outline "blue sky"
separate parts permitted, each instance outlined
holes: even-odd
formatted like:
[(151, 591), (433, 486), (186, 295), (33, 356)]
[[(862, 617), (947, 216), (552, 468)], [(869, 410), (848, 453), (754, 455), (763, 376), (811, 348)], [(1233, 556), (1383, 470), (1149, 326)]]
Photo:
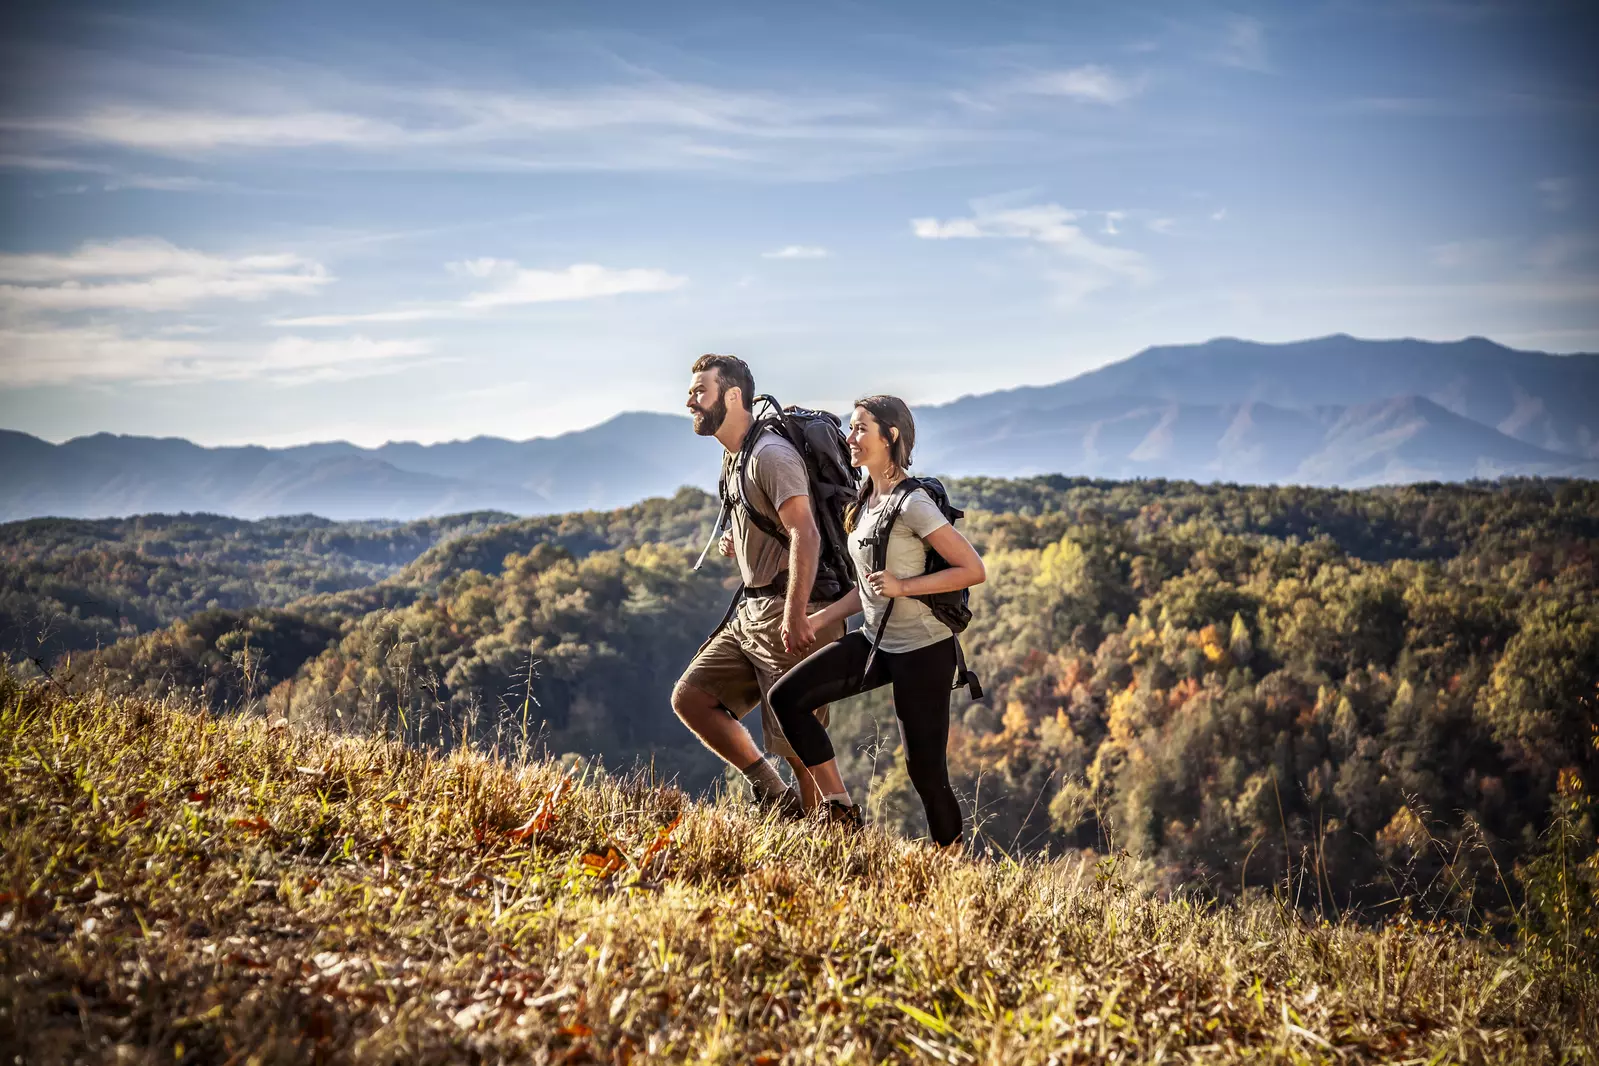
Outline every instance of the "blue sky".
[(1599, 351), (1599, 72), (1587, 4), (1461, 0), (1345, 0), (1278, 4), (922, 3), (687, 4), (64, 4), (7, 24), (0, 55), (0, 425), (56, 440), (102, 430), (230, 443), (542, 436), (593, 424), (622, 409), (678, 410), (690, 360), (703, 350), (741, 353), (783, 400), (841, 407), (861, 392), (895, 391), (916, 403), (1071, 376), (1153, 345), (1229, 335), (1280, 341), (1335, 332), (1448, 339), (1474, 334), (1541, 351)]

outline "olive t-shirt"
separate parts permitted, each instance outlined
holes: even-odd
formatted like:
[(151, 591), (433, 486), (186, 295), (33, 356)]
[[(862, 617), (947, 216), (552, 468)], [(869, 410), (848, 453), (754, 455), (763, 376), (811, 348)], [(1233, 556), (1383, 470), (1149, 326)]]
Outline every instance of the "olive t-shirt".
[[(886, 513), (891, 494), (862, 509), (847, 544), (862, 580), (859, 585), (864, 618), (861, 630), (869, 640), (875, 637), (881, 617), (891, 601), (895, 605), (877, 647), (883, 652), (900, 653), (917, 650), (949, 638), (953, 632), (933, 614), (928, 604), (907, 595), (892, 600), (875, 592), (863, 577), (871, 570), (871, 547), (864, 541), (874, 536)], [(908, 494), (890, 535), (884, 568), (896, 578), (907, 579), (924, 574), (926, 563), (926, 537), (950, 523), (925, 491), (919, 488)]]
[(788, 548), (784, 543), (764, 533), (751, 521), (742, 503), (741, 493), (748, 490), (751, 505), (781, 529), (779, 508), (795, 496), (809, 496), (809, 484), (803, 458), (792, 444), (772, 430), (762, 430), (746, 463), (744, 479), (737, 476), (737, 457), (733, 452), (724, 454), (723, 478), (734, 504), (730, 510), (736, 560), (745, 586), (752, 588), (770, 584), (788, 565)]

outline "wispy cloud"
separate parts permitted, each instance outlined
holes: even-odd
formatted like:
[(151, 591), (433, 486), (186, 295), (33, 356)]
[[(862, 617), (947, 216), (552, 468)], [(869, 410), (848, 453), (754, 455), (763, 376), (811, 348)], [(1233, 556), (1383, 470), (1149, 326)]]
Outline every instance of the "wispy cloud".
[(676, 289), (687, 283), (687, 278), (656, 269), (613, 269), (595, 264), (576, 264), (560, 270), (515, 269), (508, 271), (503, 281), (495, 288), (472, 294), (461, 305), (469, 310), (551, 302), (577, 301), (633, 293), (658, 293)]
[(1265, 25), (1260, 19), (1247, 16), (1232, 16), (1225, 23), (1220, 44), (1211, 54), (1212, 60), (1223, 65), (1258, 72), (1270, 72), (1271, 68), (1269, 60)]
[(995, 238), (1029, 241), (1050, 250), (1058, 263), (1046, 272), (1056, 286), (1061, 302), (1072, 305), (1087, 295), (1120, 282), (1142, 284), (1154, 276), (1143, 255), (1135, 251), (1099, 242), (1084, 233), (1078, 222), (1086, 212), (1066, 209), (1054, 203), (1004, 209), (979, 200), (971, 217), (949, 219), (921, 218), (911, 220), (912, 231), (918, 238), (936, 240)]
[(0, 328), (0, 372), (8, 389), (110, 382), (168, 384), (234, 380), (261, 380), (281, 384), (342, 380), (392, 372), (414, 363), (432, 350), (430, 342), (420, 339), (374, 340), (360, 335), (327, 341), (283, 336), (265, 347), (201, 345), (193, 341), (160, 336), (132, 335), (113, 325), (65, 327), (53, 326), (9, 326)]
[(762, 258), (771, 259), (821, 259), (829, 257), (830, 253), (826, 248), (818, 246), (794, 245), (788, 245), (777, 249), (767, 251), (762, 253)]
[(1, 125), (19, 134), (42, 134), (65, 140), (177, 155), (198, 154), (220, 149), (255, 148), (292, 148), (322, 146), (367, 147), (398, 143), (407, 136), (405, 128), (360, 115), (311, 110), (266, 114), (254, 114), (145, 105), (115, 105), (61, 117), (5, 120)]
[[(215, 68), (186, 69), (182, 78), (151, 70), (129, 81), (114, 101), (89, 99), (51, 113), (0, 117), (0, 127), (19, 148), (16, 157), (43, 160), (106, 147), (184, 159), (213, 160), (271, 151), (356, 153), (391, 165), (466, 170), (736, 170), (810, 178), (890, 168), (977, 142), (985, 134), (955, 123), (953, 110), (888, 88), (879, 93), (775, 92), (733, 89), (651, 76), (625, 82), (549, 90), (521, 87), (503, 90), (441, 86), (421, 88), (351, 83), (327, 72), (229, 71), (219, 62)], [(1112, 80), (1085, 75), (1059, 86), (1062, 91), (1101, 95), (1117, 93)]]
[(281, 384), (296, 384), (347, 380), (395, 371), (430, 353), (432, 346), (428, 340), (414, 338), (377, 340), (357, 335), (343, 338), (315, 340), (294, 336), (281, 337), (271, 343), (250, 373)]
[(1009, 84), (1011, 92), (1042, 96), (1063, 97), (1086, 103), (1117, 104), (1138, 95), (1143, 86), (1142, 80), (1123, 77), (1105, 67), (1091, 64), (1067, 69), (1038, 72)]
[(332, 275), (319, 263), (291, 254), (270, 254), (228, 258), (179, 247), (160, 239), (134, 239), (102, 243), (89, 243), (66, 255), (0, 253), (0, 298), (0, 306), (37, 311), (123, 310), (148, 311), (170, 310), (213, 299), (252, 301), (281, 293), (308, 294), (333, 280)]
[(1152, 232), (1163, 235), (1171, 234), (1176, 226), (1176, 220), (1166, 217), (1150, 218), (1146, 223), (1146, 228)]
[(596, 264), (575, 264), (558, 270), (522, 269), (515, 261), (485, 257), (446, 264), (451, 273), (478, 280), (489, 280), (495, 283), (452, 302), (357, 313), (328, 314), (275, 319), (269, 325), (298, 328), (337, 327), (360, 324), (387, 324), (471, 317), (510, 307), (548, 303), (582, 301), (623, 295), (668, 292), (688, 284), (688, 278), (655, 268), (614, 269)]

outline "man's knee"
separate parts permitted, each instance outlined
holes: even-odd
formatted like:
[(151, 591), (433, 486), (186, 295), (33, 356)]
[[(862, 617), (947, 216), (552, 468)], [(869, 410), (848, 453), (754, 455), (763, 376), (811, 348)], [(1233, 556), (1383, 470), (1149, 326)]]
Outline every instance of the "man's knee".
[(704, 721), (707, 716), (717, 712), (719, 703), (715, 697), (683, 681), (679, 681), (674, 687), (671, 697), (671, 703), (674, 712), (686, 725)]

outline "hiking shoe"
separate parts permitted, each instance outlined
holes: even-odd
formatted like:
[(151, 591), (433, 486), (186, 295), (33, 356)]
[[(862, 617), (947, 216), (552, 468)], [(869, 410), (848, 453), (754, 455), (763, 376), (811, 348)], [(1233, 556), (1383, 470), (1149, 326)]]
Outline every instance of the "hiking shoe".
[(828, 825), (841, 827), (848, 832), (855, 833), (864, 829), (864, 815), (861, 807), (857, 804), (849, 804), (834, 800), (827, 800), (824, 810), (820, 812)]
[(781, 817), (788, 820), (802, 820), (806, 813), (801, 799), (797, 791), (791, 785), (781, 793), (773, 795), (757, 796), (756, 803), (763, 813), (775, 812)]

